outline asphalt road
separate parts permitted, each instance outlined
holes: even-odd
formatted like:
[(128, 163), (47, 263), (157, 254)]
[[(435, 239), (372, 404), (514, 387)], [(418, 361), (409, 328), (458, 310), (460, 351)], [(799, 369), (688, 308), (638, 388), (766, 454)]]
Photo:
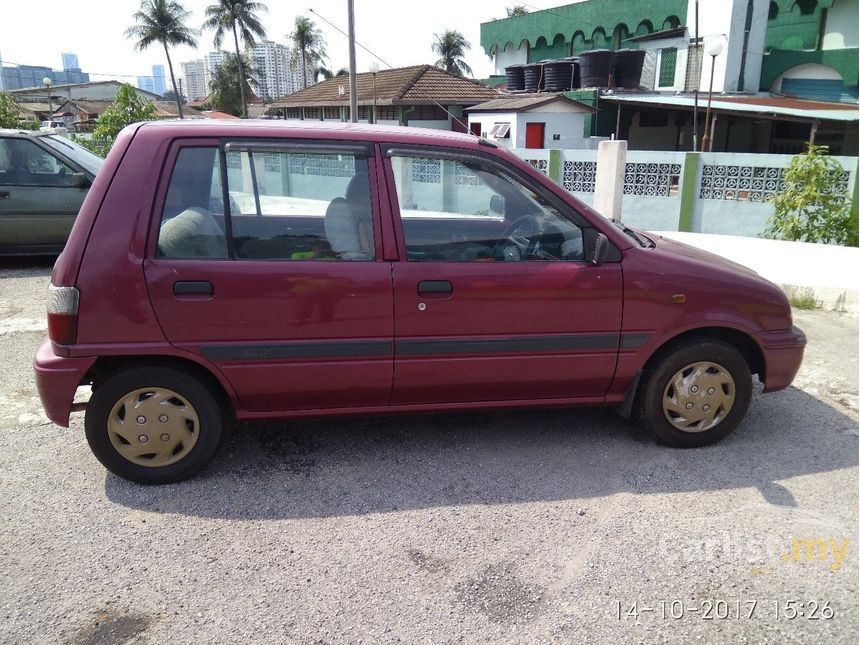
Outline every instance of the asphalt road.
[(107, 474), (88, 449), (78, 414), (68, 430), (52, 425), (41, 413), (29, 364), (43, 332), (48, 263), (0, 263), (0, 504), (0, 643), (470, 642), (852, 643), (858, 640), (858, 564), (857, 317), (829, 312), (799, 312), (795, 318), (811, 339), (797, 386), (776, 394), (755, 395), (746, 422), (721, 445), (682, 452), (661, 447), (607, 410), (566, 410), (449, 414), (273, 423), (243, 427), (230, 437), (210, 468), (191, 482), (163, 487), (139, 487)]

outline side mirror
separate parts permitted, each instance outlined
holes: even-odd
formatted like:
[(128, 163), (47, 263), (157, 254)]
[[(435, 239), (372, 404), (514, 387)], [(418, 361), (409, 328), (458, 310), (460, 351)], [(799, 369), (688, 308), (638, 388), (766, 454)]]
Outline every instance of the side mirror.
[(598, 265), (606, 261), (609, 253), (609, 244), (608, 240), (604, 234), (599, 232), (591, 239), (591, 247), (588, 253), (588, 261), (594, 265)]
[(71, 176), (71, 180), (70, 182), (72, 187), (81, 188), (86, 188), (90, 187), (91, 183), (89, 179), (85, 173), (73, 173)]
[(491, 197), (489, 206), (491, 212), (499, 214), (505, 214), (505, 198), (501, 195), (495, 194)]

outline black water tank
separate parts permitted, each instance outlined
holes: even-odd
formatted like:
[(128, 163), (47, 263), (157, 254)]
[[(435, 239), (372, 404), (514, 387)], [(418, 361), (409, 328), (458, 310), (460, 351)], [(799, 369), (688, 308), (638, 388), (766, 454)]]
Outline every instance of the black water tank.
[(642, 73), (645, 54), (645, 50), (622, 49), (615, 51), (613, 76), (615, 86), (620, 88), (631, 89), (638, 89), (640, 85), (640, 81)]
[(515, 64), (505, 68), (506, 84), (507, 91), (521, 91), (525, 89), (524, 70), (525, 65), (519, 64)]
[(579, 55), (580, 61), (580, 66), (581, 86), (585, 88), (593, 87), (598, 88), (603, 88), (608, 87), (608, 80), (613, 70), (613, 52), (609, 50), (600, 49), (583, 52)]
[(544, 66), (544, 74), (545, 80), (544, 89), (547, 91), (566, 91), (578, 86), (574, 84), (576, 80), (575, 75), (576, 69), (579, 65), (574, 60), (569, 59), (561, 59), (547, 62)]
[(524, 67), (524, 90), (532, 92), (536, 92), (542, 89), (544, 85), (543, 70), (543, 62), (529, 64)]

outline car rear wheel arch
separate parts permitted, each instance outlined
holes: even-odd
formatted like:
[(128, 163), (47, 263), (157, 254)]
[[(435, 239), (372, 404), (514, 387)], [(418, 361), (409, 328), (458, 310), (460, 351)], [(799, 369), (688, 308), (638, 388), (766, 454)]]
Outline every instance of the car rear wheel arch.
[(173, 368), (187, 373), (208, 387), (220, 402), (230, 421), (228, 428), (235, 419), (235, 405), (234, 398), (226, 385), (207, 368), (191, 360), (172, 356), (150, 355), (138, 356), (100, 356), (88, 371), (81, 384), (90, 384), (94, 390), (115, 372), (134, 367), (164, 367)]

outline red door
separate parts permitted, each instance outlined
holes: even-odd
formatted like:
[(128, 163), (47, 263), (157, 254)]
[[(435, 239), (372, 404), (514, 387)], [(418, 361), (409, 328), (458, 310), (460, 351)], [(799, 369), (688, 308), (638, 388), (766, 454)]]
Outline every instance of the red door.
[[(217, 366), (232, 385), (245, 412), (269, 412), (381, 405), (388, 403), (393, 373), (391, 263), (382, 260), (378, 215), (374, 160), (349, 149), (334, 159), (329, 149), (316, 154), (308, 143), (296, 151), (267, 142), (257, 151), (253, 143), (243, 142), (244, 148), (219, 156), (216, 147), (183, 147), (166, 166), (175, 168), (164, 202), (164, 222), (155, 232), (144, 268), (152, 304), (165, 335), (174, 346)], [(369, 239), (356, 241), (355, 247), (343, 254), (324, 223), (330, 201), (363, 203), (367, 205)], [(211, 242), (202, 254), (194, 246), (168, 245), (171, 219), (179, 220), (189, 211), (210, 221), (209, 230), (197, 234)], [(230, 228), (221, 210), (219, 159), (226, 159), (230, 206)]]
[(470, 124), (470, 132), (474, 135), (480, 137), (482, 132), (482, 126), (480, 122), (474, 122)]
[(545, 123), (537, 123), (531, 122), (526, 124), (525, 147), (535, 149), (544, 149)]
[[(622, 272), (620, 263), (588, 264), (576, 249), (579, 226), (535, 195), (528, 187), (491, 168), (486, 171), (473, 162), (427, 157), (417, 150), (412, 158), (400, 149), (392, 152), (387, 169), (392, 208), (398, 208), (402, 259), (394, 264), (395, 373), (391, 404), (528, 400), (579, 397), (600, 401), (613, 379), (620, 339), (622, 304)], [(515, 227), (525, 216), (540, 221), (547, 248), (560, 259), (549, 260), (549, 251), (518, 254), (515, 241), (523, 241)], [(558, 252), (561, 247), (571, 249), (566, 256)], [(503, 201), (506, 213), (496, 213)]]

